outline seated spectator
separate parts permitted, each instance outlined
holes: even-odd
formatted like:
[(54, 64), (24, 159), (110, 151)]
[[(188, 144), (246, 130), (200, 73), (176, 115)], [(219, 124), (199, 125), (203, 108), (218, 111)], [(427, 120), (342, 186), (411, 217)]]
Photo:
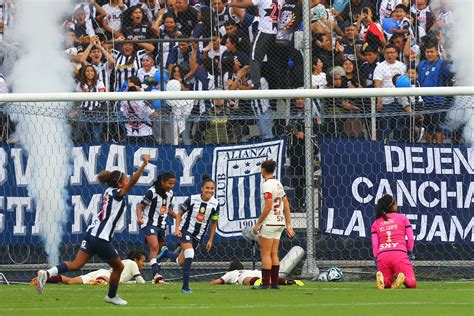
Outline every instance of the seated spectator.
[(362, 57), (360, 53), (359, 52), (360, 48), (360, 44), (356, 42), (356, 39), (355, 26), (351, 24), (344, 26), (344, 36), (341, 42), (344, 48), (343, 53), (344, 51), (344, 59), (348, 59), (353, 60), (353, 61), (362, 59)]
[(392, 13), (395, 9), (397, 5), (402, 4), (408, 5), (409, 4), (409, 0), (379, 0), (378, 7), (378, 14), (380, 21), (381, 24), (385, 18), (390, 18)]
[(394, 19), (398, 22), (399, 26), (399, 29), (393, 29), (392, 27), (392, 33), (397, 34), (402, 34), (406, 39), (410, 36), (414, 37), (414, 29), (409, 17), (409, 10), (405, 5), (401, 4), (400, 4), (396, 6), (394, 13)]
[[(151, 120), (157, 118), (158, 116), (157, 112), (147, 105), (145, 101), (139, 100), (120, 101), (120, 111), (127, 117), (128, 121), (125, 125), (127, 138), (128, 142), (133, 144), (152, 145), (156, 143), (156, 142), (153, 136), (152, 124)], [(134, 91), (142, 91), (140, 79), (136, 76), (128, 77), (128, 86), (127, 91), (131, 92)]]
[(84, 8), (81, 6), (75, 10), (74, 15), (74, 21), (67, 24), (69, 30), (73, 32), (75, 36), (75, 41), (83, 45), (89, 43), (89, 37), (95, 35), (95, 31), (92, 27), (92, 24), (86, 24), (86, 14)]
[(217, 26), (219, 30), (224, 27), (225, 22), (232, 20), (233, 20), (231, 13), (230, 8), (226, 7), (226, 5), (227, 1), (223, 0), (215, 0), (212, 2), (213, 12), (217, 18)]
[(359, 73), (354, 61), (350, 59), (345, 59), (342, 66), (346, 75), (343, 78), (342, 86), (344, 87), (351, 88), (361, 88), (360, 79)]
[[(221, 44), (227, 46), (228, 38), (232, 36), (237, 36), (237, 40), (233, 42), (239, 43), (239, 49), (248, 55), (250, 52), (250, 43), (248, 35), (245, 31), (240, 28), (234, 20), (230, 20), (224, 23), (225, 33), (222, 37)], [(238, 8), (239, 12), (243, 12), (245, 11)], [(236, 7), (231, 9), (236, 11)]]
[(366, 46), (363, 51), (365, 62), (360, 65), (359, 71), (361, 78), (360, 82), (363, 87), (368, 88), (374, 88), (374, 72), (378, 64), (379, 60), (379, 54), (378, 50), (367, 45)]
[(74, 8), (74, 12), (80, 8), (84, 10), (87, 28), (91, 30), (94, 30), (100, 27), (100, 23), (103, 19), (105, 15), (105, 12), (98, 2), (94, 0), (79, 0), (77, 5)]
[(124, 35), (121, 33), (122, 27), (122, 16), (123, 12), (127, 9), (127, 7), (122, 0), (111, 0), (110, 2), (103, 5), (102, 7), (105, 12), (105, 16), (101, 23), (103, 27), (108, 33), (112, 38), (117, 38)]

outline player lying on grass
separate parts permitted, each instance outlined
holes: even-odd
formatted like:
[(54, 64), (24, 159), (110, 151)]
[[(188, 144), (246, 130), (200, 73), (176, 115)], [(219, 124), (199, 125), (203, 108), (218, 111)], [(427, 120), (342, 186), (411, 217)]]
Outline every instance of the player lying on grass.
[[(219, 278), (213, 280), (208, 284), (212, 285), (229, 284), (234, 284), (255, 286), (259, 286), (262, 282), (262, 272), (259, 270), (245, 270), (242, 264), (239, 260), (233, 260), (230, 265), (228, 272)], [(304, 284), (301, 280), (297, 280), (287, 279), (279, 277), (278, 280), (278, 285), (293, 285), (304, 286)]]
[[(87, 274), (74, 277), (68, 277), (64, 275), (58, 275), (48, 278), (47, 283), (61, 283), (70, 285), (75, 284), (105, 285), (109, 283), (112, 270), (110, 269), (98, 269)], [(128, 255), (126, 260), (122, 260), (124, 267), (121, 275), (119, 283), (126, 283), (134, 281), (138, 284), (144, 284), (145, 281), (140, 272), (140, 271), (144, 266), (146, 259), (144, 253), (133, 251)], [(35, 285), (38, 278), (34, 278), (31, 283)]]
[(376, 219), (373, 224), (371, 230), (373, 252), (376, 262), (378, 270), (376, 277), (377, 288), (381, 289), (388, 288), (400, 288), (403, 283), (408, 288), (416, 288), (416, 281), (411, 259), (413, 259), (414, 235), (412, 227), (407, 217), (403, 214), (397, 213), (397, 205), (393, 196), (387, 194), (378, 200), (376, 207)]

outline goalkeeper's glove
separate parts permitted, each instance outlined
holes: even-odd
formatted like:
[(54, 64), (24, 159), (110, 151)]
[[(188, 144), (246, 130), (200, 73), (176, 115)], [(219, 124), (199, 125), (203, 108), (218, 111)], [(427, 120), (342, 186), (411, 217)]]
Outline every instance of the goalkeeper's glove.
[(413, 251), (408, 251), (408, 256), (410, 261), (411, 261), (415, 260), (415, 255), (414, 257)]

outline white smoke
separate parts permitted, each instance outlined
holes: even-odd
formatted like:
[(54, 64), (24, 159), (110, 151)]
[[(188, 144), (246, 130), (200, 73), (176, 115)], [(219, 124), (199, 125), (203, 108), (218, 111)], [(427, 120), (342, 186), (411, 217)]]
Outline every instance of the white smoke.
[[(51, 117), (47, 115), (34, 115), (35, 112), (55, 114), (51, 111), (59, 111), (63, 112), (67, 105), (58, 103), (39, 103), (28, 103), (32, 115), (26, 114), (13, 114), (12, 118), (16, 121), (16, 136), (20, 141), (29, 156), (28, 162), (31, 172), (28, 178), (28, 192), (35, 202), (39, 227), (48, 256), (49, 264), (57, 263), (59, 256), (59, 246), (62, 240), (63, 228), (66, 222), (69, 211), (67, 204), (67, 193), (64, 187), (68, 184), (69, 168), (69, 161), (71, 154), (70, 128), (65, 119)], [(60, 21), (66, 12), (70, 12), (71, 6), (68, 0), (23, 0), (18, 2), (14, 39), (19, 41), (23, 51), (23, 56), (16, 63), (10, 79), (13, 85), (13, 92), (20, 93), (43, 92), (69, 92), (73, 86), (71, 65), (66, 59), (62, 45), (65, 36), (61, 31)]]
[[(454, 18), (454, 22), (448, 32), (448, 36), (451, 40), (448, 48), (452, 59), (454, 63), (454, 69), (456, 73), (456, 82), (458, 86), (474, 86), (474, 39), (472, 35), (474, 31), (474, 21), (473, 17), (474, 11), (474, 1), (458, 0), (450, 0), (447, 3), (453, 14)], [(455, 129), (463, 125), (463, 135), (466, 143), (470, 145), (474, 145), (474, 97), (471, 96), (467, 97), (457, 97), (455, 105), (447, 115), (449, 128)]]

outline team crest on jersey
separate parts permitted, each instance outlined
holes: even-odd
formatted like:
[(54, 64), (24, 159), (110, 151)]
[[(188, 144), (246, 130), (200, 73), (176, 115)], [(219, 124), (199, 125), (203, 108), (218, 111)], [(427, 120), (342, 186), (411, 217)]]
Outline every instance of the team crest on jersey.
[(261, 165), (263, 161), (271, 159), (277, 162), (277, 166), (276, 177), (280, 177), (284, 144), (283, 140), (273, 141), (255, 144), (220, 147), (214, 149), (213, 170), (212, 178), (216, 180), (216, 193), (215, 195), (219, 202), (220, 208), (220, 215), (217, 228), (219, 235), (227, 237), (241, 236), (242, 229), (246, 227), (252, 227), (260, 215), (261, 203), (261, 198), (260, 187), (262, 182), (261, 173)]

